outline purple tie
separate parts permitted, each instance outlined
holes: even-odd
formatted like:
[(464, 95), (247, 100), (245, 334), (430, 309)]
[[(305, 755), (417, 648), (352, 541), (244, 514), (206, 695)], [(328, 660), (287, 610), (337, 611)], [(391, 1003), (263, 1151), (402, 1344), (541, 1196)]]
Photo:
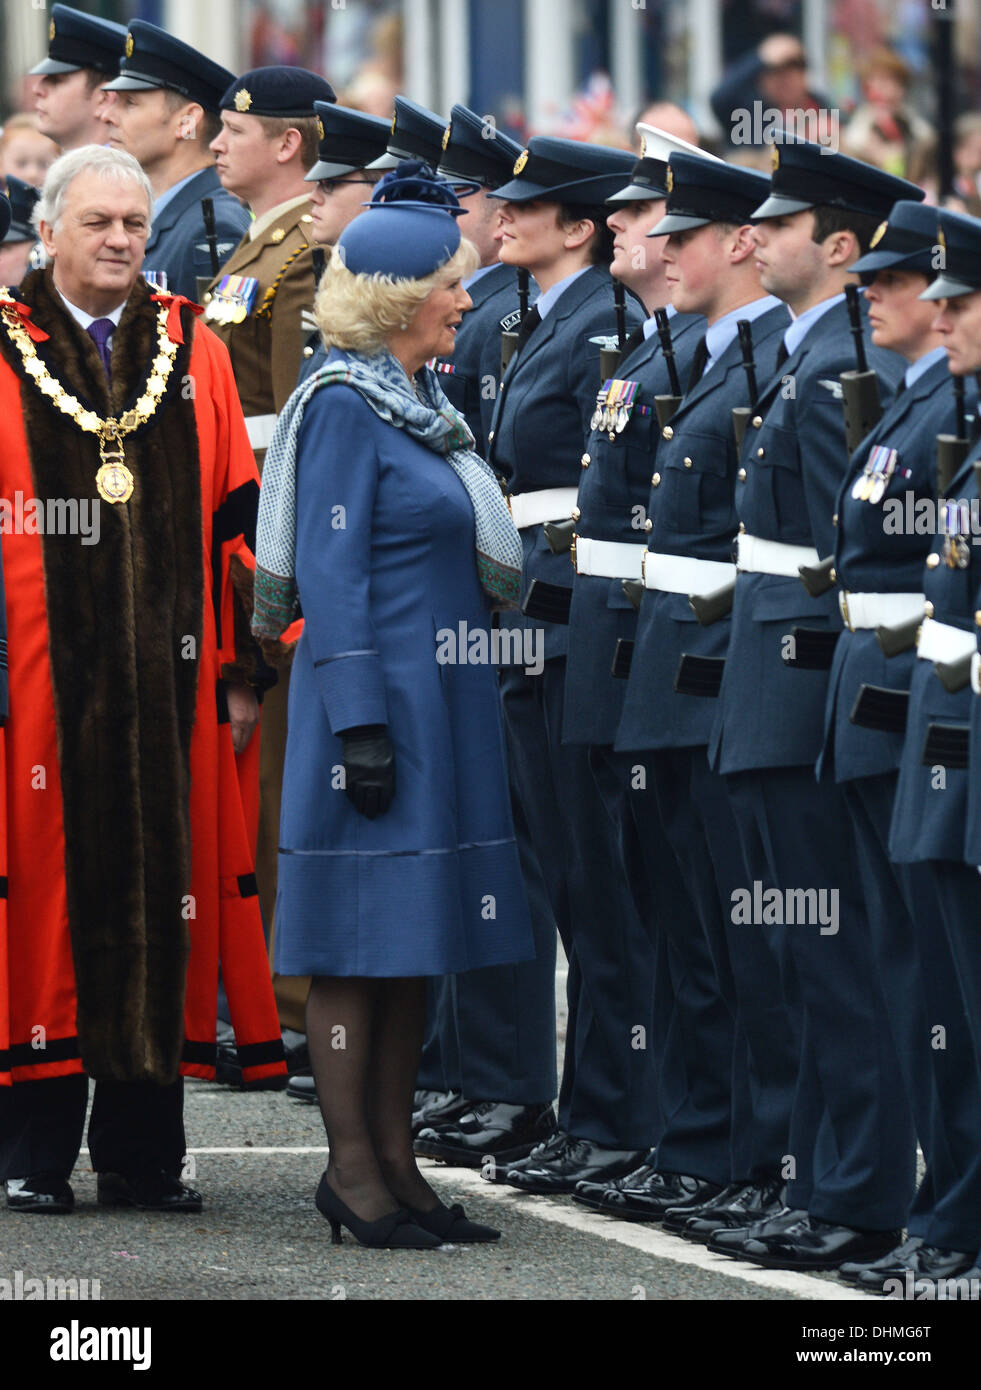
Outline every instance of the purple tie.
[(110, 318), (100, 318), (92, 322), (86, 330), (97, 348), (107, 376), (107, 380), (111, 383), (111, 356), (107, 342), (114, 332), (116, 326)]

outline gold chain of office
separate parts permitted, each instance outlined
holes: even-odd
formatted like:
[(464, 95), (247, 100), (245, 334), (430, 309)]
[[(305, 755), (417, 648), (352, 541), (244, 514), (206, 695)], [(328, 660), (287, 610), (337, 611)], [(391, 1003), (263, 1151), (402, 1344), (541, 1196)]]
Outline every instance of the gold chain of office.
[(73, 420), (77, 427), (98, 437), (100, 464), (95, 481), (100, 498), (112, 504), (126, 503), (133, 493), (135, 480), (125, 461), (124, 438), (152, 417), (165, 393), (179, 346), (167, 333), (168, 305), (160, 306), (157, 317), (157, 348), (143, 392), (133, 407), (118, 417), (103, 419), (94, 411), (86, 409), (50, 372), (40, 357), (18, 314), (10, 302), (9, 290), (2, 286), (0, 290), (0, 310), (10, 338), (20, 353), (25, 373), (32, 377), (37, 388), (60, 412)]

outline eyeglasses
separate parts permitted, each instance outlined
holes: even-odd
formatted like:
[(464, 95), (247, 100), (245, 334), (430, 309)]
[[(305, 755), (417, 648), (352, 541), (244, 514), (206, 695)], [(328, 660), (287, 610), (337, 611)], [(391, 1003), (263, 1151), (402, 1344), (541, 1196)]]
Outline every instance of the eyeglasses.
[(374, 186), (375, 181), (368, 179), (347, 178), (317, 179), (316, 184), (319, 190), (327, 194), (331, 193), (337, 187), (348, 185), (359, 185)]

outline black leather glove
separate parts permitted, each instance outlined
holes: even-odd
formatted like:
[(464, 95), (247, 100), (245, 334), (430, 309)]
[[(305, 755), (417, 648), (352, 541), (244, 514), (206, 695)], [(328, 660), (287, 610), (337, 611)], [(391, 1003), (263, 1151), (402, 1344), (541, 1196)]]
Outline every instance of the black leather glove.
[(385, 725), (371, 725), (351, 728), (341, 732), (346, 794), (360, 814), (371, 820), (388, 810), (395, 792), (394, 750)]

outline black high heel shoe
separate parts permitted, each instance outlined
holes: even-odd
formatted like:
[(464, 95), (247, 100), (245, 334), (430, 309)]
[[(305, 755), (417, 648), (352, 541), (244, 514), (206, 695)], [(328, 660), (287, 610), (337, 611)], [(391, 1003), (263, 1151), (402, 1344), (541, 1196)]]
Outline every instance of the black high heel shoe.
[(448, 1207), (440, 1201), (436, 1207), (428, 1211), (407, 1208), (408, 1214), (417, 1225), (448, 1243), (489, 1243), (500, 1239), (501, 1232), (489, 1226), (474, 1222), (467, 1218), (462, 1205), (458, 1204)]
[(340, 1200), (328, 1184), (325, 1172), (318, 1187), (315, 1199), (317, 1208), (330, 1224), (332, 1244), (342, 1244), (341, 1227), (346, 1227), (362, 1246), (378, 1248), (436, 1249), (442, 1242), (437, 1235), (417, 1224), (408, 1210), (400, 1208), (372, 1222), (361, 1220)]

